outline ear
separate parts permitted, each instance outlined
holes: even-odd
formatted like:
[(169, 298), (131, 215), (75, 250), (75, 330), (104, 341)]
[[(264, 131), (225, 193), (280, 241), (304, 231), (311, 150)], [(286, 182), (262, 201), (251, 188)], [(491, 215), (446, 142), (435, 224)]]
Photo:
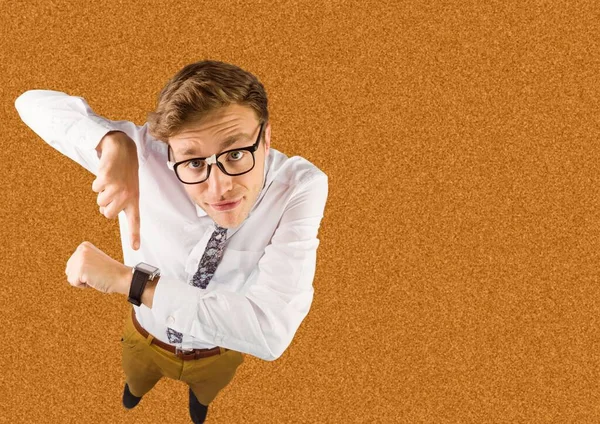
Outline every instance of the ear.
[(264, 142), (265, 146), (265, 156), (268, 155), (269, 150), (270, 146), (271, 130), (271, 123), (269, 122), (264, 131), (265, 133), (265, 138)]

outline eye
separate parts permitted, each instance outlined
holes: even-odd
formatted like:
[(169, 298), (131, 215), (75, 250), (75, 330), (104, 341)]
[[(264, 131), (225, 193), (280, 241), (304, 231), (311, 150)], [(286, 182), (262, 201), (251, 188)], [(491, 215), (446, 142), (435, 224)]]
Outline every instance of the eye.
[(239, 160), (243, 157), (244, 151), (234, 151), (229, 153), (229, 157), (235, 161)]
[[(191, 160), (184, 165), (192, 169), (199, 169), (203, 167), (205, 163), (204, 161), (200, 160)], [(194, 163), (199, 164), (196, 166), (190, 166)]]

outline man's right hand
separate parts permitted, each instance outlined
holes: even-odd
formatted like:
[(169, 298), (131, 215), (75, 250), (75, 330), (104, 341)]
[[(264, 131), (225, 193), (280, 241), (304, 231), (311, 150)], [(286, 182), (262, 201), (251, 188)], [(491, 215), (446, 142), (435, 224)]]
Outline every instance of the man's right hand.
[(92, 190), (98, 193), (97, 203), (100, 207), (100, 212), (109, 219), (117, 218), (118, 213), (124, 210), (129, 223), (131, 247), (135, 250), (139, 249), (140, 241), (139, 187), (137, 147), (132, 139), (123, 132), (119, 131), (111, 131), (104, 136), (96, 149), (101, 154), (97, 178), (93, 181)]

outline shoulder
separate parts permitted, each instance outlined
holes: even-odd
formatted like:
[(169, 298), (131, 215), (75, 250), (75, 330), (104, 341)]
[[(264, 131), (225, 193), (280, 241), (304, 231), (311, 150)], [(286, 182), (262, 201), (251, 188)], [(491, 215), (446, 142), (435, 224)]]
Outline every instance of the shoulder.
[(314, 164), (305, 158), (300, 156), (296, 156), (288, 157), (275, 149), (271, 149), (270, 155), (272, 155), (269, 165), (270, 167), (269, 171), (272, 175), (271, 181), (285, 185), (291, 188), (297, 188), (305, 185), (316, 179), (322, 179), (327, 181), (327, 175)]

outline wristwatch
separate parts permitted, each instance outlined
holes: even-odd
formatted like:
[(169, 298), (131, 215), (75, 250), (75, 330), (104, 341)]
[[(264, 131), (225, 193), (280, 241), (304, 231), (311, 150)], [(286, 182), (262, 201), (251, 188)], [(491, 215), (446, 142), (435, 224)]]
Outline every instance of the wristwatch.
[(137, 306), (141, 306), (141, 297), (146, 285), (148, 281), (152, 281), (155, 277), (160, 276), (160, 271), (158, 268), (143, 262), (139, 262), (132, 270), (133, 275), (128, 298), (129, 302)]

